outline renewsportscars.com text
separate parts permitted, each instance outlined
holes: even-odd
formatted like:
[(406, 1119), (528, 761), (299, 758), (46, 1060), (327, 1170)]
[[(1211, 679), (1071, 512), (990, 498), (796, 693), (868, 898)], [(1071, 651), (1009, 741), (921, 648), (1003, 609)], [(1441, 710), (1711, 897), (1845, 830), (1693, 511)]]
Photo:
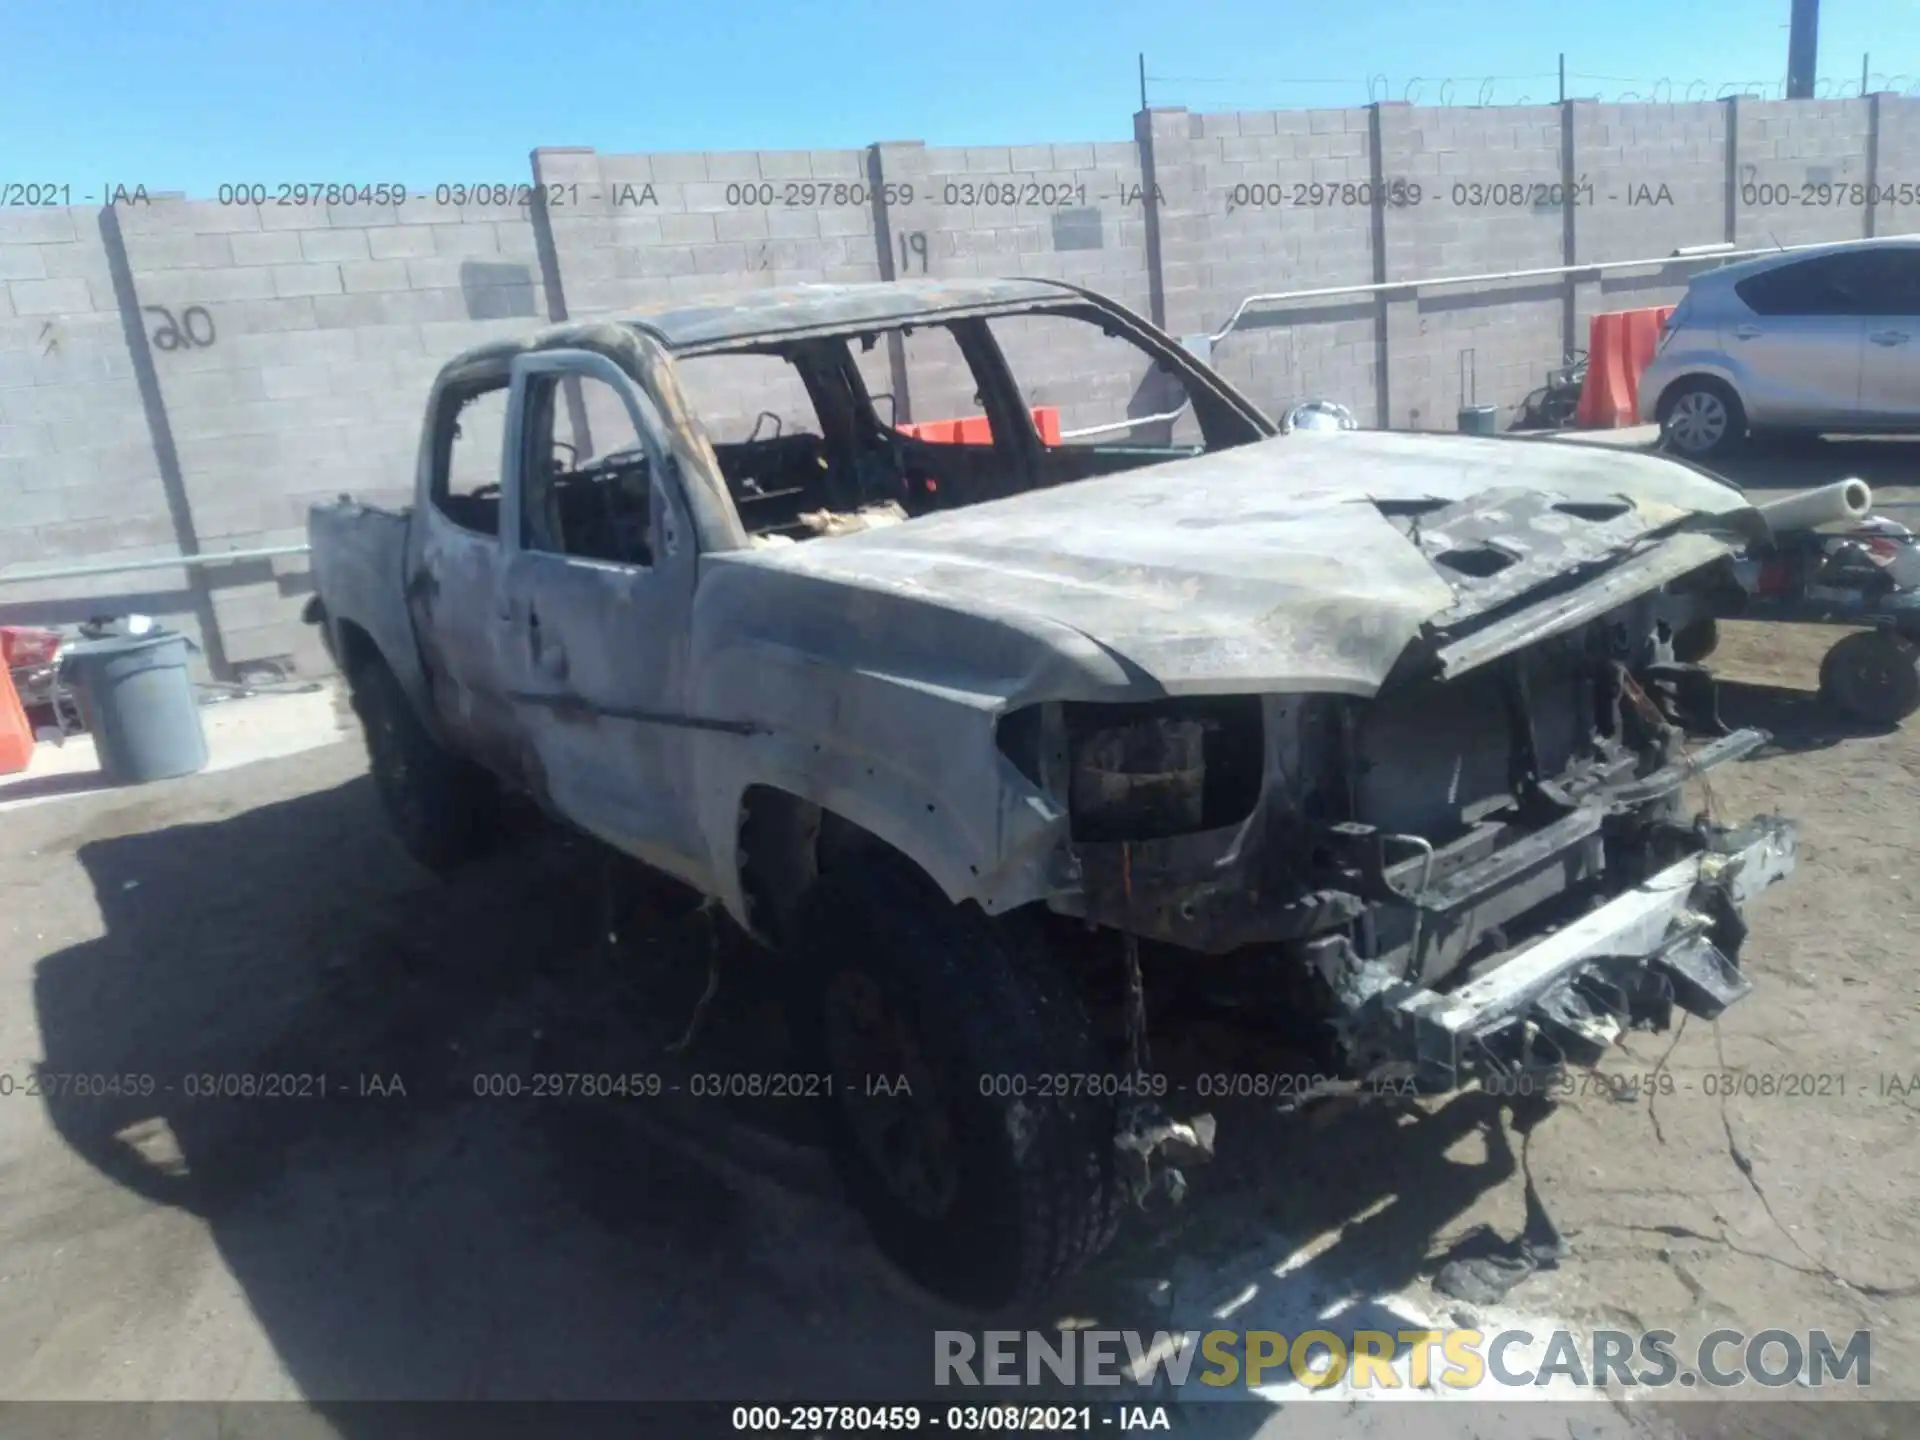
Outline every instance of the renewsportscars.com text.
[(936, 1386), (1155, 1385), (1253, 1388), (1290, 1382), (1317, 1389), (1345, 1382), (1354, 1389), (1444, 1388), (1582, 1386), (1737, 1388), (1871, 1384), (1871, 1334), (1860, 1330), (1838, 1338), (1822, 1332), (1716, 1330), (1684, 1348), (1675, 1332), (1479, 1330), (1457, 1329), (1259, 1331), (1154, 1332), (1112, 1330), (935, 1332)]

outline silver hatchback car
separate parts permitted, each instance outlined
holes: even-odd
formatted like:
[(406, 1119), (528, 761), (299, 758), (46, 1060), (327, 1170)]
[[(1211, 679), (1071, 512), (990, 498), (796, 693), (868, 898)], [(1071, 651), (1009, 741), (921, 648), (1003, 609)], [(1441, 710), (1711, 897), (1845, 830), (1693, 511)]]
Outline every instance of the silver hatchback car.
[(1920, 432), (1920, 237), (1902, 237), (1814, 247), (1729, 265), (1696, 276), (1663, 329), (1657, 353), (1639, 381), (1640, 416), (1659, 421), (1669, 448), (1692, 459), (1713, 456), (1758, 430), (1865, 433)]

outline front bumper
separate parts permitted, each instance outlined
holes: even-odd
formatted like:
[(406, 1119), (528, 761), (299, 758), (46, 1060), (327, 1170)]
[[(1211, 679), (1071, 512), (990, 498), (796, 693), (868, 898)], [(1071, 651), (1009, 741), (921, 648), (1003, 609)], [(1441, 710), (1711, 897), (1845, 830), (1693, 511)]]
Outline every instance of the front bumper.
[(1424, 1087), (1451, 1088), (1468, 1079), (1557, 1071), (1568, 1063), (1593, 1064), (1627, 1024), (1642, 1023), (1664, 1029), (1674, 1007), (1711, 1019), (1752, 988), (1736, 962), (1745, 928), (1740, 911), (1755, 894), (1795, 869), (1798, 831), (1790, 821), (1764, 816), (1741, 830), (1721, 834), (1710, 848), (1665, 868), (1579, 919), (1497, 961), (1461, 985), (1444, 992), (1421, 989), (1384, 997), (1384, 1018), (1401, 1036), (1401, 1053), (1411, 1055), (1412, 1077)]
[[(1441, 1091), (1470, 1081), (1593, 1064), (1626, 1026), (1665, 1028), (1675, 1007), (1710, 1018), (1751, 988), (1737, 966), (1747, 900), (1794, 869), (1798, 833), (1791, 822), (1767, 816), (1739, 829), (1647, 822), (1643, 812), (1695, 776), (1752, 753), (1767, 737), (1750, 728), (1721, 736), (1649, 775), (1592, 775), (1563, 814), (1492, 841), (1477, 833), (1395, 863), (1379, 843), (1387, 839), (1364, 826), (1333, 827), (1326, 838), (1373, 862), (1344, 889), (1286, 890), (1273, 885), (1274, 846), (1258, 813), (1242, 827), (1141, 843), (1077, 846), (1086, 917), (1203, 954), (1223, 955), (1246, 946), (1319, 971), (1334, 997), (1334, 1018), (1356, 1077)], [(1361, 957), (1348, 937), (1367, 924), (1379, 927), (1371, 959)], [(1623, 834), (1624, 875), (1608, 863), (1609, 834)]]

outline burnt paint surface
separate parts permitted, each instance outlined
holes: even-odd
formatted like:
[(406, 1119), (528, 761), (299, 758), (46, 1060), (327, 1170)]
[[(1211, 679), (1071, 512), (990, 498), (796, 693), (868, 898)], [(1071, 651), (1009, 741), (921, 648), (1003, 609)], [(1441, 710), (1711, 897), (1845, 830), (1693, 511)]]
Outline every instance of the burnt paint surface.
[[(667, 726), (615, 717), (619, 669), (637, 664), (593, 614), (617, 603), (612, 578), (565, 608), (602, 632), (606, 692), (580, 710), (557, 702), (542, 722), (586, 737), (574, 763), (634, 780), (639, 730), (674, 729), (674, 792), (685, 801), (684, 834), (654, 836), (659, 848), (699, 859), (697, 881), (744, 919), (735, 854), (742, 793), (762, 785), (814, 801), (867, 828), (918, 860), (950, 895), (1002, 909), (1056, 893), (1065, 807), (1016, 772), (994, 746), (995, 723), (1010, 708), (1043, 700), (1116, 700), (1213, 693), (1374, 695), (1415, 640), (1477, 616), (1527, 588), (1444, 566), (1383, 502), (1411, 501), (1478, 515), (1479, 541), (1525, 540), (1518, 563), (1530, 584), (1677, 545), (1693, 564), (1726, 552), (1706, 534), (1665, 538), (1673, 527), (1731, 528), (1751, 511), (1743, 496), (1698, 471), (1656, 458), (1497, 439), (1362, 432), (1302, 433), (781, 549), (750, 549), (702, 428), (678, 390), (669, 349), (722, 349), (760, 337), (871, 329), (911, 319), (1078, 301), (1078, 291), (1040, 281), (993, 281), (806, 287), (644, 316), (553, 327), (525, 341), (468, 351), (442, 380), (503, 370), (528, 349), (587, 348), (611, 356), (644, 387), (662, 416), (673, 484), (686, 503), (697, 570), (687, 608), (631, 609), (634, 636), (652, 624), (684, 643), (668, 674), (651, 674), (623, 708), (697, 722)], [(1503, 641), (1509, 650), (1538, 637), (1524, 628)], [(358, 603), (391, 606), (398, 597), (366, 595)]]

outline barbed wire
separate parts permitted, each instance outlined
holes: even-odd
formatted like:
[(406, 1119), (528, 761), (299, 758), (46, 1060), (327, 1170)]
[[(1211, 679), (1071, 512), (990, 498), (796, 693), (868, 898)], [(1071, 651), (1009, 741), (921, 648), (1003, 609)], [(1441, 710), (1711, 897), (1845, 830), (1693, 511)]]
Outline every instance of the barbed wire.
[[(1402, 101), (1412, 105), (1478, 107), (1556, 104), (1561, 73), (1555, 72), (1454, 77), (1415, 76), (1399, 82), (1381, 72), (1364, 77), (1367, 103)], [(1696, 103), (1737, 98), (1785, 100), (1786, 80), (1718, 80), (1603, 75), (1569, 70), (1565, 72), (1566, 98), (1611, 103)], [(1147, 85), (1174, 85), (1202, 90), (1216, 86), (1234, 86), (1249, 94), (1275, 87), (1295, 88), (1328, 87), (1353, 88), (1354, 77), (1274, 78), (1144, 75)], [(1920, 76), (1907, 73), (1870, 72), (1864, 79), (1826, 77), (1815, 80), (1813, 99), (1859, 99), (1864, 93), (1887, 92), (1920, 98)], [(1249, 102), (1208, 95), (1198, 96), (1212, 109), (1254, 110), (1280, 108), (1271, 101)], [(1539, 82), (1554, 82), (1554, 92), (1535, 95), (1530, 87)], [(1626, 87), (1608, 92), (1590, 88), (1595, 85)]]

